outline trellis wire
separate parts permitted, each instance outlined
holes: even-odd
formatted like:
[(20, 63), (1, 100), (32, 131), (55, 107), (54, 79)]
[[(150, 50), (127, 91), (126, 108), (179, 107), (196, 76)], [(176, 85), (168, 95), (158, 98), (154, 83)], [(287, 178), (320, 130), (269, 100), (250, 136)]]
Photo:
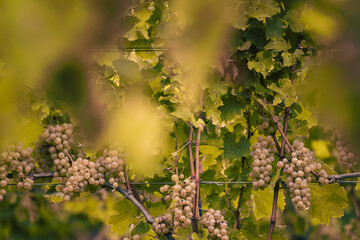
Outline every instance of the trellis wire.
[[(224, 182), (218, 181), (220, 182), (214, 181), (201, 181), (200, 184), (210, 185), (212, 184), (216, 185), (221, 186), (225, 184), (251, 184), (253, 183), (248, 181), (230, 182)], [(174, 185), (177, 183), (173, 182), (135, 182), (131, 183), (128, 184), (132, 185)], [(32, 185), (36, 186), (59, 185), (64, 185), (64, 183), (35, 183)], [(338, 181), (335, 183), (344, 184), (353, 184), (360, 183), (360, 181)], [(15, 186), (18, 184), (14, 184), (13, 183), (9, 184), (6, 185), (9, 185)]]

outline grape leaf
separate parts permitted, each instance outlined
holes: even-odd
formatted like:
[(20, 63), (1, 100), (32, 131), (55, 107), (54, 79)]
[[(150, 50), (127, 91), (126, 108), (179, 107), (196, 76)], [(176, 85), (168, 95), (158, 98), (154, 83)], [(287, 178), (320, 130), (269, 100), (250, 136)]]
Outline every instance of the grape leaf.
[(221, 119), (227, 122), (230, 121), (232, 121), (242, 116), (242, 110), (245, 106), (245, 101), (241, 98), (237, 97), (233, 95), (229, 95), (231, 96), (226, 96), (226, 97), (222, 99), (224, 105), (217, 108), (221, 111)]
[(197, 234), (198, 233), (194, 233), (191, 235), (191, 239), (196, 240), (207, 240), (208, 238), (209, 232), (208, 230), (204, 228), (205, 229), (201, 229), (201, 233)]
[(330, 225), (330, 218), (341, 218), (344, 214), (344, 208), (348, 205), (347, 193), (344, 188), (337, 184), (332, 184), (321, 186), (317, 184), (313, 183), (309, 185), (311, 196), (311, 203), (309, 213), (311, 217), (312, 224), (323, 224)]
[(285, 19), (290, 27), (294, 32), (300, 32), (304, 30), (306, 26), (301, 19), (301, 15), (299, 11), (294, 9), (292, 9), (288, 11), (285, 17)]
[(248, 138), (242, 137), (237, 143), (235, 134), (229, 133), (227, 133), (224, 137), (224, 157), (229, 160), (232, 161), (235, 159), (239, 159), (243, 156), (249, 153), (250, 149), (250, 143)]
[(288, 52), (283, 52), (281, 55), (283, 59), (283, 66), (291, 66), (295, 64), (296, 62), (296, 58), (293, 56), (294, 55)]
[(152, 203), (151, 206), (150, 205), (148, 212), (149, 210), (150, 215), (155, 216), (159, 216), (165, 213), (166, 213), (166, 207), (165, 205), (160, 203), (161, 202), (155, 202), (157, 203)]
[(269, 50), (273, 50), (277, 52), (284, 51), (285, 51), (291, 48), (291, 45), (283, 38), (279, 38), (281, 39), (274, 39), (270, 40), (270, 42), (266, 45), (265, 45), (264, 49)]
[(251, 2), (247, 12), (249, 17), (252, 17), (257, 19), (261, 21), (261, 20), (265, 20), (267, 18), (271, 17), (277, 13), (281, 12), (280, 11), (280, 7), (275, 1), (271, 0), (255, 0)]
[(137, 222), (137, 217), (139, 214), (138, 209), (129, 200), (125, 199), (117, 201), (112, 208), (119, 213), (116, 215), (111, 216), (109, 221), (108, 224), (111, 225), (111, 230), (116, 233), (120, 235), (124, 233), (129, 226), (129, 225), (138, 223)]
[(266, 28), (265, 35), (267, 39), (282, 39), (284, 35), (284, 29), (283, 27), (284, 25), (282, 21), (279, 17), (275, 17), (266, 20)]
[(272, 53), (269, 51), (262, 51), (258, 52), (255, 59), (253, 60), (248, 61), (248, 66), (250, 70), (254, 69), (258, 72), (260, 73), (266, 78), (273, 69), (274, 71), (274, 67)]
[[(253, 209), (255, 218), (258, 219), (271, 216), (274, 192), (272, 188), (268, 187), (267, 187), (263, 190), (261, 190), (253, 191), (251, 198), (253, 205)], [(277, 205), (280, 210), (284, 210), (285, 204), (285, 197), (283, 193), (283, 190), (280, 189), (278, 195), (278, 200)]]
[(141, 80), (141, 75), (139, 70), (139, 66), (134, 62), (129, 60), (121, 59), (117, 60), (116, 59), (113, 63), (114, 68), (115, 67), (116, 72), (120, 75), (120, 79), (131, 84), (135, 83)]
[(246, 13), (246, 3), (243, 1), (233, 0), (228, 4), (230, 4), (232, 11), (230, 17), (230, 22), (233, 27), (244, 30), (246, 29), (246, 23), (248, 19), (245, 13)]

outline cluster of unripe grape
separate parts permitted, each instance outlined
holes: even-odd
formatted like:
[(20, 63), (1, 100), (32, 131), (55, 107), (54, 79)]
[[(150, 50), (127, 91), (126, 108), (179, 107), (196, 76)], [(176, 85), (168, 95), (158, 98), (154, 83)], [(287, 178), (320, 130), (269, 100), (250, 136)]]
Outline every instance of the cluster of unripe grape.
[[(17, 187), (22, 188), (30, 191), (34, 183), (33, 179), (29, 178), (28, 175), (32, 173), (35, 168), (35, 160), (32, 156), (33, 150), (31, 147), (24, 148), (24, 143), (17, 143), (19, 144), (9, 146), (7, 151), (2, 152), (0, 155), (0, 187), (4, 188), (8, 185), (10, 181), (7, 174), (12, 174), (13, 179), (17, 182)], [(0, 189), (0, 201), (2, 201), (4, 196), (6, 193), (6, 189)]]
[[(271, 123), (271, 122), (270, 118), (266, 117), (260, 115), (258, 121), (259, 119), (259, 126), (258, 124), (257, 129), (259, 133), (259, 134), (267, 136), (274, 132), (276, 129)], [(278, 124), (279, 127), (282, 128), (282, 125), (283, 117), (275, 116), (275, 120)]]
[(287, 174), (287, 185), (288, 185), (293, 204), (295, 204), (299, 210), (303, 210), (307, 209), (310, 205), (311, 196), (310, 191), (308, 184), (316, 179), (315, 175), (319, 176), (318, 177), (318, 182), (322, 184), (328, 184), (329, 182), (326, 172), (322, 168), (321, 163), (314, 162), (314, 153), (304, 146), (304, 143), (294, 140), (293, 144), (294, 150), (289, 156), (290, 162), (287, 157), (281, 160), (276, 164), (280, 168), (284, 168), (283, 172)]
[(79, 158), (73, 162), (71, 167), (67, 169), (66, 178), (64, 178), (65, 185), (57, 185), (56, 190), (64, 193), (64, 200), (66, 201), (70, 200), (71, 196), (77, 193), (83, 192), (87, 186), (92, 185), (97, 186), (105, 184), (105, 180), (101, 174), (99, 174), (96, 168), (96, 164), (88, 159)]
[(39, 167), (36, 169), (38, 173), (53, 171), (55, 177), (63, 177), (67, 174), (67, 169), (71, 167), (70, 159), (75, 159), (76, 156), (71, 152), (72, 146), (74, 146), (73, 128), (72, 124), (65, 123), (60, 125), (50, 125), (46, 128), (40, 136), (36, 144), (36, 149)]
[(160, 234), (167, 234), (172, 228), (172, 215), (170, 214), (166, 214), (164, 215), (159, 216), (155, 218), (154, 217), (154, 222), (152, 225), (152, 226), (157, 233)]
[(228, 240), (229, 238), (227, 235), (227, 223), (224, 219), (224, 217), (219, 210), (215, 210), (210, 208), (201, 218), (200, 222), (200, 226), (203, 228), (207, 228), (209, 232), (209, 239), (213, 239)]
[(60, 182), (65, 183), (64, 185), (58, 185), (55, 189), (64, 193), (64, 200), (70, 200), (71, 196), (89, 189), (90, 189), (92, 185), (95, 190), (100, 186), (104, 185), (107, 179), (112, 186), (114, 188), (118, 187), (120, 182), (121, 183), (125, 181), (125, 176), (123, 167), (124, 163), (122, 149), (114, 146), (110, 146), (110, 149), (103, 149), (103, 155), (94, 162), (85, 158), (82, 153), (78, 154), (79, 157), (72, 164), (67, 170), (65, 178), (60, 178)]
[(170, 188), (168, 185), (165, 185), (159, 190), (163, 193), (168, 193), (167, 200), (171, 199), (175, 200), (172, 206), (174, 213), (174, 223), (173, 225), (175, 229), (179, 227), (184, 228), (188, 227), (191, 223), (191, 219), (193, 216), (193, 202), (195, 198), (196, 190), (196, 183), (190, 179), (186, 179), (182, 181), (179, 180), (184, 178), (184, 175), (182, 173), (179, 177), (177, 174), (172, 175), (172, 179), (176, 184)]
[[(125, 162), (123, 154), (123, 149), (114, 145), (110, 145), (109, 149), (104, 149), (103, 152), (102, 156), (97, 159), (95, 165), (96, 163), (96, 168), (100, 174), (98, 178), (102, 178), (109, 179), (109, 183), (111, 184), (113, 188), (119, 187), (119, 183), (121, 183), (125, 182), (125, 175), (124, 170), (125, 172), (124, 166)], [(104, 183), (99, 183), (102, 184)]]
[(337, 159), (340, 166), (341, 167), (346, 169), (350, 169), (358, 164), (359, 158), (359, 156), (357, 156), (351, 151), (348, 143), (341, 138), (343, 137), (338, 137), (338, 139), (336, 142), (336, 149), (335, 156)]
[(258, 190), (259, 188), (263, 189), (269, 184), (271, 180), (271, 176), (273, 168), (271, 164), (275, 159), (274, 154), (276, 151), (275, 143), (270, 135), (265, 138), (259, 135), (257, 143), (252, 146), (252, 152), (250, 152), (250, 157), (252, 157), (253, 161), (251, 165), (252, 170), (249, 174), (252, 180), (254, 190)]

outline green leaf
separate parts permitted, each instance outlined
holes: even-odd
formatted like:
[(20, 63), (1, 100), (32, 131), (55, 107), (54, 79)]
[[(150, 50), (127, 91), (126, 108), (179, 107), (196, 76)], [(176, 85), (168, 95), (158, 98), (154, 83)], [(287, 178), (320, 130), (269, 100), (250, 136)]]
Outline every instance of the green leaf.
[(221, 119), (221, 111), (217, 108), (223, 105), (222, 99), (213, 93), (214, 92), (208, 91), (208, 93), (205, 97), (204, 102), (204, 108), (206, 115), (207, 118), (212, 120), (212, 121), (214, 125), (218, 125), (220, 123)]
[(190, 224), (188, 227), (184, 229), (185, 228), (178, 228), (175, 230), (175, 234), (173, 234), (174, 239), (179, 240), (183, 240), (192, 235), (192, 227)]
[(245, 1), (233, 0), (231, 0), (229, 4), (230, 4), (231, 7), (230, 8), (232, 11), (230, 15), (230, 22), (233, 27), (244, 30), (246, 29), (246, 23), (248, 19), (245, 13), (246, 13), (246, 5)]
[(283, 59), (283, 66), (291, 66), (295, 64), (296, 63), (296, 59), (293, 54), (292, 54), (288, 52), (283, 52), (281, 55)]
[(143, 235), (147, 233), (150, 229), (150, 224), (146, 223), (142, 221), (138, 223), (131, 232), (132, 237), (133, 236), (137, 234), (139, 235)]
[(208, 238), (209, 232), (208, 230), (204, 228), (205, 229), (201, 229), (201, 233), (200, 234), (194, 233), (191, 235), (191, 239), (196, 240), (207, 240)]
[(232, 161), (235, 159), (241, 159), (241, 157), (249, 153), (250, 149), (250, 141), (246, 137), (242, 137), (239, 141), (240, 142), (236, 142), (236, 135), (231, 133), (227, 133), (224, 137), (224, 157), (229, 160)]
[(274, 92), (278, 93), (275, 97), (273, 104), (279, 104), (283, 100), (286, 106), (291, 106), (296, 100), (296, 94), (292, 84), (290, 80), (288, 79), (280, 79), (278, 83), (279, 84), (273, 83), (269, 86), (269, 89), (273, 90)]
[(165, 213), (166, 213), (166, 206), (160, 202), (155, 202), (157, 203), (151, 203), (151, 205), (148, 210), (150, 214), (150, 215), (155, 216), (159, 216)]
[(136, 224), (138, 220), (137, 221), (137, 217), (139, 214), (138, 209), (129, 200), (125, 199), (117, 201), (112, 208), (119, 213), (116, 215), (111, 216), (109, 221), (108, 224), (112, 225), (111, 230), (114, 232), (120, 235), (124, 233), (131, 224)]
[(113, 61), (113, 65), (117, 73), (119, 74), (121, 81), (124, 81), (130, 84), (132, 84), (140, 81), (141, 79), (141, 75), (139, 70), (139, 66), (134, 62), (129, 60), (121, 59)]
[(207, 171), (209, 167), (214, 165), (217, 163), (216, 158), (223, 153), (223, 150), (221, 149), (217, 146), (204, 145), (200, 145), (200, 149), (201, 155), (200, 154), (201, 162), (202, 166), (203, 164), (203, 171)]
[(243, 99), (233, 95), (229, 95), (231, 96), (227, 96), (222, 100), (224, 105), (217, 108), (221, 111), (221, 119), (226, 122), (232, 121), (242, 116), (242, 112), (245, 107), (245, 102)]
[(284, 25), (282, 20), (278, 17), (274, 17), (266, 20), (266, 28), (265, 35), (267, 39), (282, 39), (284, 35)]
[(185, 121), (190, 121), (193, 117), (193, 115), (187, 107), (181, 106), (180, 107), (175, 110), (175, 111), (171, 113), (172, 115)]
[[(260, 190), (254, 191), (253, 192), (251, 196), (255, 218), (258, 219), (270, 216), (272, 211), (273, 198), (274, 194), (274, 190), (268, 186), (264, 190)], [(277, 206), (282, 212), (285, 206), (285, 197), (282, 189), (280, 189), (278, 195), (278, 199)]]
[(273, 50), (277, 52), (284, 51), (285, 51), (291, 48), (291, 45), (283, 38), (279, 38), (281, 39), (274, 39), (270, 40), (270, 41), (264, 48), (264, 49), (269, 50)]
[(300, 32), (304, 30), (306, 26), (301, 19), (301, 15), (299, 11), (300, 9), (298, 10), (292, 9), (288, 11), (285, 17), (285, 19), (290, 27), (294, 32)]
[(248, 16), (251, 17), (255, 18), (261, 21), (271, 17), (276, 14), (280, 12), (280, 6), (275, 1), (271, 0), (255, 0), (251, 2), (247, 12)]
[(344, 214), (344, 208), (348, 205), (347, 193), (344, 188), (337, 184), (333, 184), (325, 185), (321, 186), (315, 183), (309, 184), (311, 196), (310, 214), (312, 223), (315, 224), (324, 224), (329, 225), (332, 218), (341, 218)]
[(254, 69), (258, 72), (260, 73), (266, 78), (273, 69), (274, 71), (274, 60), (270, 51), (261, 51), (259, 52), (258, 52), (255, 59), (253, 60), (248, 61), (248, 66), (250, 70)]
[(302, 108), (302, 112), (298, 114), (297, 118), (300, 120), (302, 120), (307, 121), (308, 125), (309, 129), (310, 128), (317, 125), (317, 119), (311, 111), (310, 111), (301, 104), (299, 103)]

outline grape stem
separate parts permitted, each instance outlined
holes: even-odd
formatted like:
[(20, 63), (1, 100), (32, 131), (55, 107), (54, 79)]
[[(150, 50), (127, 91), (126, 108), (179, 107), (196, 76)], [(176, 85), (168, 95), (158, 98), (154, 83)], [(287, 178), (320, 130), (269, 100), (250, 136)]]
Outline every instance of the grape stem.
[[(288, 128), (288, 123), (290, 111), (289, 107), (286, 107), (285, 110), (284, 123), (283, 132), (281, 129), (278, 125), (273, 115), (271, 114), (272, 119), (282, 136), (282, 140), (279, 155), (280, 155), (280, 159), (283, 159), (285, 154), (285, 143), (287, 143), (292, 151), (294, 151), (291, 145), (288, 140), (287, 141), (286, 135)], [(280, 185), (280, 179), (278, 179), (275, 185), (274, 189), (274, 193), (272, 210), (270, 223), (269, 232), (267, 238), (267, 240), (271, 240), (276, 222), (276, 218), (277, 206), (278, 196)]]
[[(294, 149), (292, 145), (290, 143), (286, 136), (286, 135), (282, 129), (278, 126), (278, 122), (275, 120), (275, 116), (273, 114), (269, 114), (271, 115), (271, 118), (274, 123), (276, 127), (280, 133), (282, 137), (282, 141), (286, 141), (285, 142), (288, 146), (292, 153), (294, 150)], [(284, 120), (284, 129), (285, 127), (285, 122), (288, 122)], [(288, 124), (289, 123), (286, 123), (286, 127)], [(285, 115), (286, 117), (286, 112)], [(285, 149), (285, 146), (284, 147)]]
[(134, 196), (139, 202), (140, 203), (142, 204), (142, 201), (138, 193), (134, 187), (129, 183), (131, 183), (128, 176), (127, 169), (127, 165), (125, 162), (124, 167), (125, 171), (124, 171), (126, 186), (128, 191), (132, 191), (132, 192)]
[[(143, 215), (148, 223), (152, 225), (155, 222), (154, 219), (142, 204), (142, 203), (138, 201), (132, 193), (131, 191), (124, 189), (120, 187), (118, 187), (114, 190), (120, 193), (127, 199), (131, 201), (138, 209)], [(165, 235), (167, 240), (175, 240), (173, 239), (171, 231), (166, 234)], [(112, 189), (112, 185), (106, 181), (105, 186)]]
[(194, 133), (193, 125), (191, 121), (189, 121), (189, 125), (190, 129), (189, 133), (188, 144), (189, 160), (190, 164), (191, 178), (194, 179), (195, 179), (195, 177), (194, 162), (192, 149), (193, 139), (193, 131)]
[[(199, 156), (200, 151), (199, 149), (200, 145), (201, 133), (203, 129), (204, 126), (200, 125), (197, 132), (197, 136), (195, 144), (195, 172), (196, 190), (195, 205), (194, 203), (193, 216), (194, 216), (192, 222), (193, 232), (198, 233), (199, 212), (200, 192), (200, 161)], [(203, 90), (201, 90), (200, 97), (200, 104), (201, 110), (203, 107), (203, 99), (204, 95)]]
[[(240, 218), (240, 212), (242, 199), (244, 190), (245, 190), (245, 186), (242, 186), (240, 190), (240, 193), (237, 208), (235, 212), (236, 222), (235, 227), (239, 230), (240, 230), (242, 223), (241, 219)], [(247, 116), (246, 120), (247, 124), (247, 138), (250, 139), (251, 135), (251, 122), (250, 124), (251, 112), (249, 111), (247, 111)], [(246, 157), (242, 157), (242, 161), (241, 170), (243, 172), (244, 167), (246, 159)]]

